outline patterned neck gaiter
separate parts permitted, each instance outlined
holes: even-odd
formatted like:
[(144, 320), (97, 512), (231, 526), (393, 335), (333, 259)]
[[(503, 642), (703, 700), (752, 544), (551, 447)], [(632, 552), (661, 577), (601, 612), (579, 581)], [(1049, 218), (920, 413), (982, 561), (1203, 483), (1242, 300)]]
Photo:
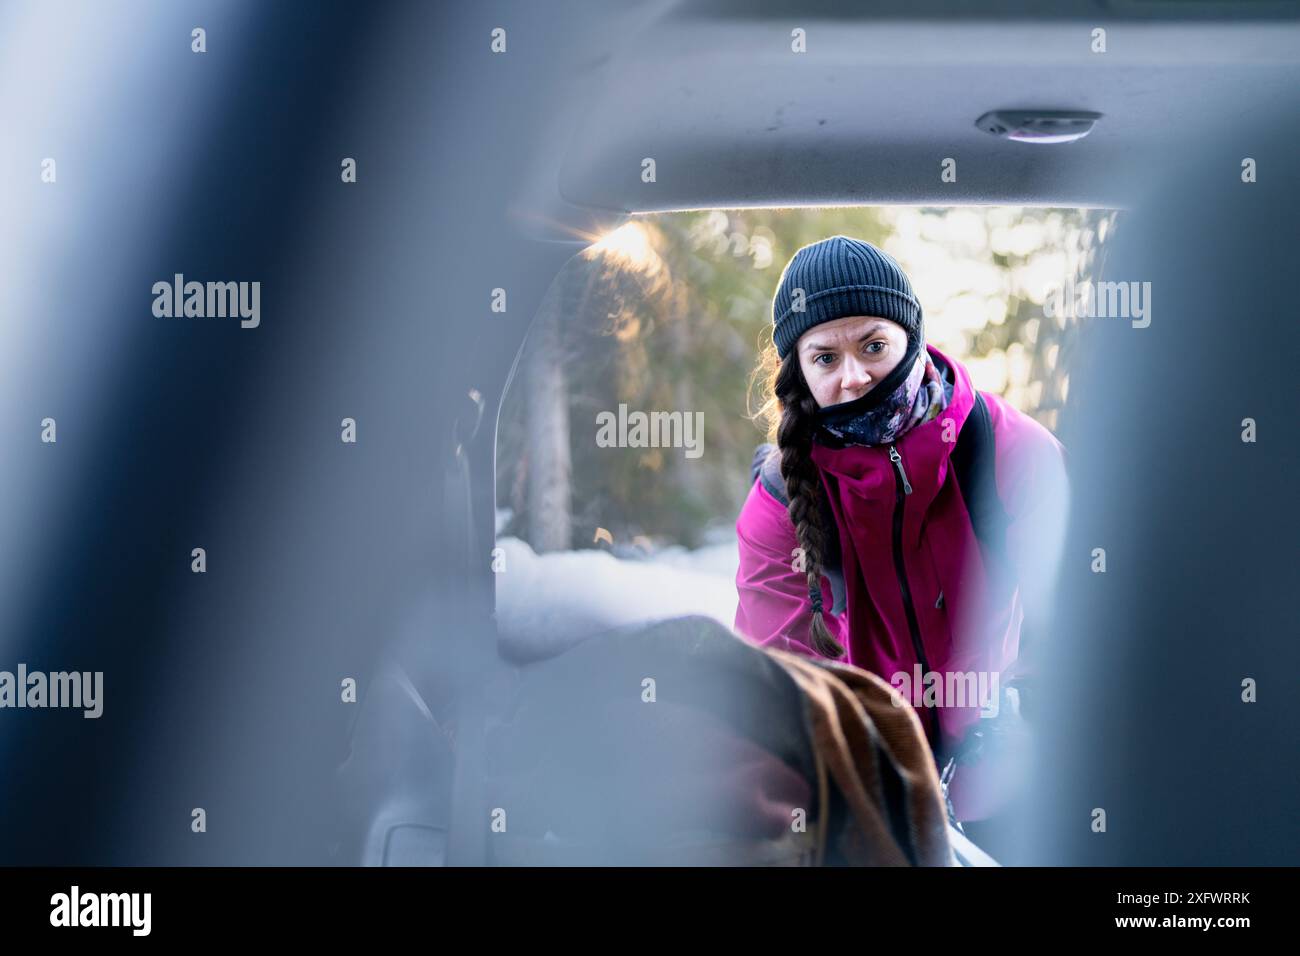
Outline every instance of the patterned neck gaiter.
[[(817, 413), (818, 440), (831, 447), (854, 445), (876, 446), (890, 444), (917, 425), (934, 418), (946, 407), (951, 398), (952, 386), (939, 371), (928, 351), (921, 348), (905, 378), (883, 397), (875, 394), (876, 388), (852, 401), (819, 409)], [(887, 379), (881, 387), (890, 385)]]

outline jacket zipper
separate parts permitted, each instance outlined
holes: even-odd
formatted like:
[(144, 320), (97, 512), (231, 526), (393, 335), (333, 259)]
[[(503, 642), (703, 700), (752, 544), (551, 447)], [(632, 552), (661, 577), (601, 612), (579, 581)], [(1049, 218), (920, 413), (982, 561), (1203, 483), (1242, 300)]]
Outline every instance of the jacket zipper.
[[(913, 491), (904, 469), (902, 459), (895, 445), (890, 444), (889, 457), (894, 466), (896, 478), (896, 499), (893, 520), (893, 550), (895, 567), (910, 633), (916, 655), (922, 669), (923, 677), (931, 671), (921, 640), (919, 626), (905, 569), (902, 534), (903, 530), (905, 499)], [(930, 740), (932, 750), (938, 760), (938, 736), (937, 731)], [(933, 719), (937, 729), (938, 721), (936, 713)]]

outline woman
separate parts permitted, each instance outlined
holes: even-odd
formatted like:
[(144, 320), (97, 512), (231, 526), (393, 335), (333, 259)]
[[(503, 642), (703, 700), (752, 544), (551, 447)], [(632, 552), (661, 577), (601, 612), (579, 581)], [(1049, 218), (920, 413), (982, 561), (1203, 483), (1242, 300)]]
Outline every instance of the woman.
[(739, 549), (737, 632), (759, 644), (851, 664), (883, 676), (917, 709), (941, 770), (954, 771), (949, 797), (958, 820), (983, 819), (1003, 803), (1014, 783), (996, 742), (1022, 737), (1004, 730), (1018, 728), (1018, 694), (1005, 686), (1028, 672), (1019, 654), (1022, 620), (1040, 621), (1060, 549), (1067, 499), (1062, 448), (1049, 431), (993, 394), (975, 392), (966, 368), (925, 343), (922, 309), (897, 261), (868, 243), (838, 235), (801, 248), (786, 266), (773, 301), (773, 343), (759, 366), (767, 374), (769, 435), (777, 442), (765, 471), (754, 483), (737, 521)]

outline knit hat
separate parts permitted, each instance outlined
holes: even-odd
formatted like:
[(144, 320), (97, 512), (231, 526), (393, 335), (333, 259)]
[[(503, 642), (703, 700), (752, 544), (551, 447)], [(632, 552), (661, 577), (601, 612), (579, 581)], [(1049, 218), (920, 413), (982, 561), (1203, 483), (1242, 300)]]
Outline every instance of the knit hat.
[(783, 271), (772, 305), (774, 327), (773, 336), (780, 358), (785, 359), (803, 333), (816, 325), (849, 316), (877, 316), (893, 320), (907, 330), (910, 350), (914, 354), (923, 338), (923, 313), (907, 276), (892, 257), (867, 242), (842, 235), (835, 235), (799, 249)]

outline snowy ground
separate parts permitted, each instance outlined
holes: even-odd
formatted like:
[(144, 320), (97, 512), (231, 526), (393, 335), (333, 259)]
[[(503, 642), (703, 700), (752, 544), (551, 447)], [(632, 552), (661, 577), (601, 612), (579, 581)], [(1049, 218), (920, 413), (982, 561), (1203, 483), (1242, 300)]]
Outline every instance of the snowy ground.
[(594, 633), (620, 626), (694, 614), (712, 617), (730, 628), (734, 622), (737, 603), (736, 580), (738, 556), (734, 534), (722, 529), (710, 537), (716, 543), (691, 551), (676, 546), (641, 556), (618, 557), (604, 550), (586, 549), (537, 555), (526, 542), (509, 536), (497, 539), (504, 563), (496, 578), (498, 624), (503, 643), (529, 656), (551, 654)]

